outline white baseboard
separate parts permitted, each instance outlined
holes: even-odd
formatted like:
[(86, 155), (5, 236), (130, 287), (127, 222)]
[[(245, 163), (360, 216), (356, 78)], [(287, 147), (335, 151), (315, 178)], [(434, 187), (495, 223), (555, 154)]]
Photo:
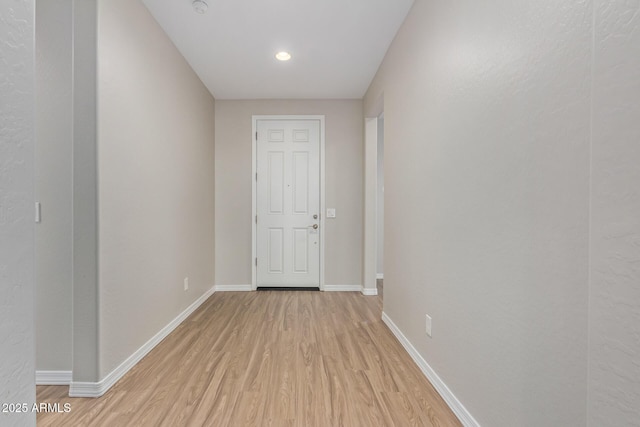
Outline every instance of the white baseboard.
[(384, 273), (377, 273), (377, 274), (376, 278), (379, 279), (384, 279), (383, 274)]
[(69, 385), (72, 380), (72, 371), (36, 371), (36, 385)]
[(374, 296), (378, 295), (378, 293), (377, 288), (363, 288), (365, 287), (361, 288), (361, 293), (366, 296)]
[(106, 393), (111, 386), (107, 386), (105, 380), (98, 382), (71, 382), (69, 388), (69, 397), (97, 398), (101, 396)]
[(214, 288), (216, 292), (233, 292), (231, 291), (240, 292), (249, 292), (253, 290), (253, 289), (252, 285), (248, 284), (250, 285), (216, 285)]
[(359, 292), (363, 289), (361, 285), (329, 285), (325, 284), (323, 288), (324, 292)]
[(386, 324), (394, 335), (403, 346), (424, 374), (454, 413), (465, 427), (480, 427), (480, 425), (463, 405), (455, 396), (442, 380), (419, 353), (411, 343), (404, 335), (387, 314), (382, 312), (382, 321)]
[(104, 394), (135, 365), (166, 337), (190, 315), (214, 293), (216, 287), (212, 287), (188, 307), (160, 331), (99, 382), (71, 382), (69, 389), (69, 397), (99, 397)]

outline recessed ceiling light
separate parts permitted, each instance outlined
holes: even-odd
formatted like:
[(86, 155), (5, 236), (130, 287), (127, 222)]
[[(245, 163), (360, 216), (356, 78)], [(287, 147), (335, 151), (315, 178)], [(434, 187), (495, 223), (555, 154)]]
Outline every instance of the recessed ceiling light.
[(283, 61), (287, 61), (291, 59), (291, 54), (285, 51), (280, 51), (282, 52), (278, 52), (275, 56), (278, 60)]
[(208, 7), (208, 4), (203, 0), (193, 0), (192, 5), (197, 14), (203, 14), (207, 11)]

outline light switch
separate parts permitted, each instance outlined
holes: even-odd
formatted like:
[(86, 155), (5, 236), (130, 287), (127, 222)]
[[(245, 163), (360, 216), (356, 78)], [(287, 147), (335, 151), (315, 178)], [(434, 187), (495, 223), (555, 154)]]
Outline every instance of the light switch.
[(327, 211), (326, 217), (329, 218), (335, 218), (336, 216), (336, 209), (332, 208), (328, 208)]

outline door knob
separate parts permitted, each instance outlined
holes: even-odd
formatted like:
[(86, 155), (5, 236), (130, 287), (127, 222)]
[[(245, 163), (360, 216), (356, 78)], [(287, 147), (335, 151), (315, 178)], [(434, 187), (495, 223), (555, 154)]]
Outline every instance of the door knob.
[(313, 224), (312, 227), (314, 229), (318, 229), (318, 224)]

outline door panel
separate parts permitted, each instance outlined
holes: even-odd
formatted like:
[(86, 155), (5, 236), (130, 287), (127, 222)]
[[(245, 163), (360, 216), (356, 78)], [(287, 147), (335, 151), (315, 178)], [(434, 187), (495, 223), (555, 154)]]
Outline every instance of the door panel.
[(294, 256), (293, 269), (294, 273), (308, 273), (308, 262), (309, 232), (307, 228), (297, 228), (293, 230), (294, 237), (293, 242), (293, 252)]
[(310, 195), (309, 188), (309, 156), (307, 152), (294, 152), (293, 155), (293, 207), (293, 214), (308, 214), (309, 199)]
[(284, 272), (283, 264), (284, 254), (284, 230), (281, 228), (270, 228), (268, 231), (268, 269), (269, 273), (275, 274)]
[(285, 189), (284, 174), (284, 152), (280, 151), (268, 152), (268, 168), (267, 177), (269, 181), (267, 198), (268, 197), (269, 214), (283, 214), (284, 212)]
[(320, 234), (319, 230), (320, 202), (320, 120), (282, 120), (260, 119), (257, 123), (257, 183), (256, 187), (257, 221), (256, 229), (257, 267), (257, 286), (296, 287), (318, 287), (320, 282)]

